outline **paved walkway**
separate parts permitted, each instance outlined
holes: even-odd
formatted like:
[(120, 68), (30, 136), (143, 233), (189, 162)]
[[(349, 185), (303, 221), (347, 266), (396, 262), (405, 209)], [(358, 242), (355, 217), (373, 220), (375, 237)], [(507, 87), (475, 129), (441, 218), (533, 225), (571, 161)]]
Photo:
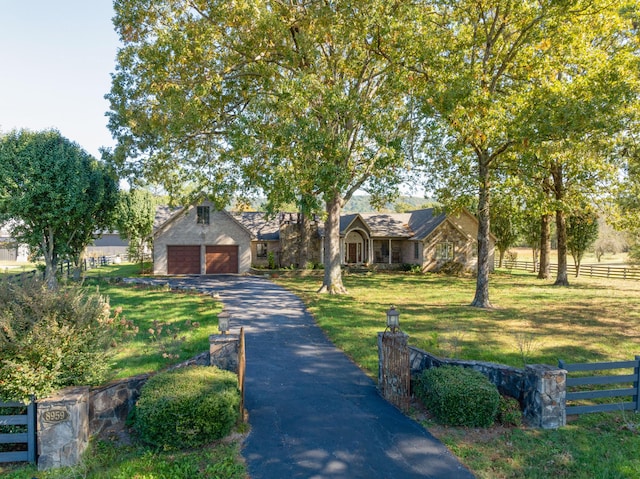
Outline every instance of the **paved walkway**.
[(171, 279), (172, 285), (193, 286), (207, 292), (218, 292), (230, 315), (232, 331), (244, 326), (246, 341), (246, 402), (251, 430), (242, 450), (252, 479), (409, 479), (413, 478), (468, 479), (475, 477), (458, 462), (442, 444), (419, 425), (402, 414), (379, 396), (373, 381), (327, 340), (297, 297), (269, 281), (253, 277), (211, 276)]

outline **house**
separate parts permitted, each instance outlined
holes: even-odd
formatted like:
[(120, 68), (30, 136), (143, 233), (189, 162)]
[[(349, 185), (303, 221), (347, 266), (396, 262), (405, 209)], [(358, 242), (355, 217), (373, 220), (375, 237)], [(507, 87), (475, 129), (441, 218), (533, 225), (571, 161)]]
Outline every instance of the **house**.
[[(319, 265), (323, 262), (324, 227), (316, 217), (308, 218), (296, 213), (281, 213), (272, 218), (265, 218), (264, 213), (254, 212), (235, 213), (215, 210), (210, 203), (206, 202), (170, 213), (158, 226), (154, 234), (154, 274), (196, 274), (245, 273), (253, 267), (302, 265), (302, 260)], [(343, 215), (340, 221), (341, 251), (342, 263), (346, 265), (374, 265), (379, 268), (398, 268), (405, 264), (418, 265), (424, 271), (434, 271), (451, 262), (459, 263), (467, 270), (474, 270), (477, 265), (477, 220), (466, 209), (454, 214), (438, 213), (431, 208), (401, 214), (385, 213), (355, 214)], [(495, 239), (491, 237), (491, 265)]]

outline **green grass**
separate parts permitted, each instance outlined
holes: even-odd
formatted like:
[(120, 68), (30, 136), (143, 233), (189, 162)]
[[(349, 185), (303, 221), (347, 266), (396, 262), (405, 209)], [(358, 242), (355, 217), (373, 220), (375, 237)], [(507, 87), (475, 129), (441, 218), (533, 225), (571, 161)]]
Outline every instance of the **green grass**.
[(137, 445), (123, 446), (107, 441), (101, 441), (92, 444), (82, 463), (75, 467), (44, 471), (39, 471), (33, 466), (14, 468), (0, 465), (0, 475), (5, 479), (69, 479), (73, 478), (94, 479), (191, 479), (195, 478), (228, 479), (246, 479), (246, 469), (240, 458), (239, 442), (222, 442), (189, 451), (158, 451)]
[(121, 378), (159, 370), (176, 363), (190, 358), (209, 349), (209, 335), (217, 332), (217, 316), (222, 310), (222, 303), (209, 296), (194, 292), (181, 291), (177, 292), (162, 288), (140, 285), (128, 285), (98, 281), (85, 281), (88, 288), (95, 287), (100, 293), (108, 296), (112, 310), (120, 309), (119, 319), (131, 322), (137, 333), (117, 346), (118, 351), (114, 359), (114, 370), (117, 377)]
[[(377, 375), (377, 332), (384, 330), (386, 311), (392, 303), (399, 309), (401, 329), (410, 335), (409, 343), (440, 356), (489, 361), (521, 367), (525, 364), (539, 363), (556, 365), (559, 358), (573, 363), (633, 359), (640, 351), (640, 283), (588, 278), (570, 278), (572, 286), (568, 288), (553, 287), (552, 281), (539, 281), (530, 273), (515, 271), (511, 274), (498, 272), (491, 276), (490, 297), (495, 309), (482, 310), (468, 306), (475, 292), (475, 279), (427, 275), (396, 274), (346, 275), (343, 281), (350, 294), (343, 296), (316, 295), (321, 281), (316, 277), (279, 277), (278, 282), (301, 296), (327, 335), (372, 377)], [(416, 416), (438, 437), (480, 478), (492, 479), (511, 478), (640, 478), (640, 420), (632, 413), (593, 414), (570, 419), (569, 425), (558, 430), (541, 430), (525, 428), (504, 428), (474, 429), (445, 427), (416, 412)]]

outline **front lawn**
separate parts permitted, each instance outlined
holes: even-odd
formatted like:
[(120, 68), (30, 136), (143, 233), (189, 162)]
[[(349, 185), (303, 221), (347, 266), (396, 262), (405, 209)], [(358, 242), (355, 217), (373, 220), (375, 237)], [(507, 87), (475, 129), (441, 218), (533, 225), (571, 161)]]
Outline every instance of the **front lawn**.
[[(372, 377), (377, 376), (377, 332), (384, 330), (386, 310), (393, 304), (400, 311), (400, 326), (410, 337), (410, 344), (441, 356), (497, 362), (518, 367), (535, 363), (556, 365), (559, 358), (573, 363), (633, 359), (640, 351), (640, 282), (571, 278), (572, 287), (566, 288), (553, 287), (551, 281), (539, 281), (533, 274), (515, 271), (511, 273), (497, 272), (491, 276), (490, 298), (496, 309), (482, 310), (468, 306), (475, 292), (475, 279), (428, 275), (397, 274), (347, 275), (343, 280), (350, 294), (343, 296), (316, 295), (321, 281), (316, 277), (279, 277), (278, 282), (302, 297), (327, 335)], [(555, 431), (520, 428), (465, 429), (440, 426), (424, 415), (419, 418), (431, 432), (439, 437), (479, 478), (640, 478), (640, 420), (632, 413), (617, 413), (586, 415), (570, 419), (568, 426)]]

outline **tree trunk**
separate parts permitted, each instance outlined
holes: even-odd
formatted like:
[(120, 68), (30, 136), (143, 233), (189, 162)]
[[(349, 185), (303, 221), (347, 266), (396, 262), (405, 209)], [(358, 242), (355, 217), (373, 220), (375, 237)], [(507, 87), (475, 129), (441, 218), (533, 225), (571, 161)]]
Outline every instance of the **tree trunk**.
[(336, 192), (331, 200), (326, 203), (327, 218), (325, 222), (325, 265), (323, 285), (318, 293), (343, 294), (347, 292), (342, 283), (341, 268), (340, 241), (340, 214), (342, 201), (339, 194)]
[(551, 165), (551, 175), (553, 179), (553, 190), (555, 194), (556, 205), (556, 216), (558, 267), (557, 276), (554, 285), (559, 286), (568, 286), (567, 261), (567, 239), (566, 220), (565, 215), (562, 209), (562, 204), (564, 200), (564, 181), (562, 164), (555, 160)]
[(476, 290), (474, 299), (470, 306), (482, 308), (491, 308), (492, 306), (489, 300), (489, 276), (490, 266), (489, 264), (490, 204), (489, 158), (487, 153), (483, 152), (478, 158), (479, 166), (479, 177), (480, 181), (478, 211), (478, 232), (477, 236), (478, 246), (478, 260)]
[(501, 249), (499, 249), (499, 267), (502, 268), (503, 266), (503, 262), (505, 251)]
[(41, 246), (42, 251), (45, 261), (45, 275), (44, 280), (49, 290), (56, 290), (58, 285), (56, 276), (57, 270), (57, 255), (54, 248), (54, 233), (48, 228), (43, 239)]
[(534, 273), (537, 272), (538, 252), (539, 251), (538, 248), (534, 247), (532, 249), (533, 267), (533, 271)]
[(550, 235), (551, 215), (545, 213), (541, 218), (540, 252), (540, 264), (537, 279), (548, 279), (550, 275), (550, 260), (551, 240)]
[(567, 267), (567, 246), (566, 225), (566, 221), (564, 213), (562, 210), (557, 210), (556, 213), (557, 240), (558, 244), (557, 248), (558, 260), (558, 268), (556, 280), (554, 285), (559, 286), (569, 286)]

